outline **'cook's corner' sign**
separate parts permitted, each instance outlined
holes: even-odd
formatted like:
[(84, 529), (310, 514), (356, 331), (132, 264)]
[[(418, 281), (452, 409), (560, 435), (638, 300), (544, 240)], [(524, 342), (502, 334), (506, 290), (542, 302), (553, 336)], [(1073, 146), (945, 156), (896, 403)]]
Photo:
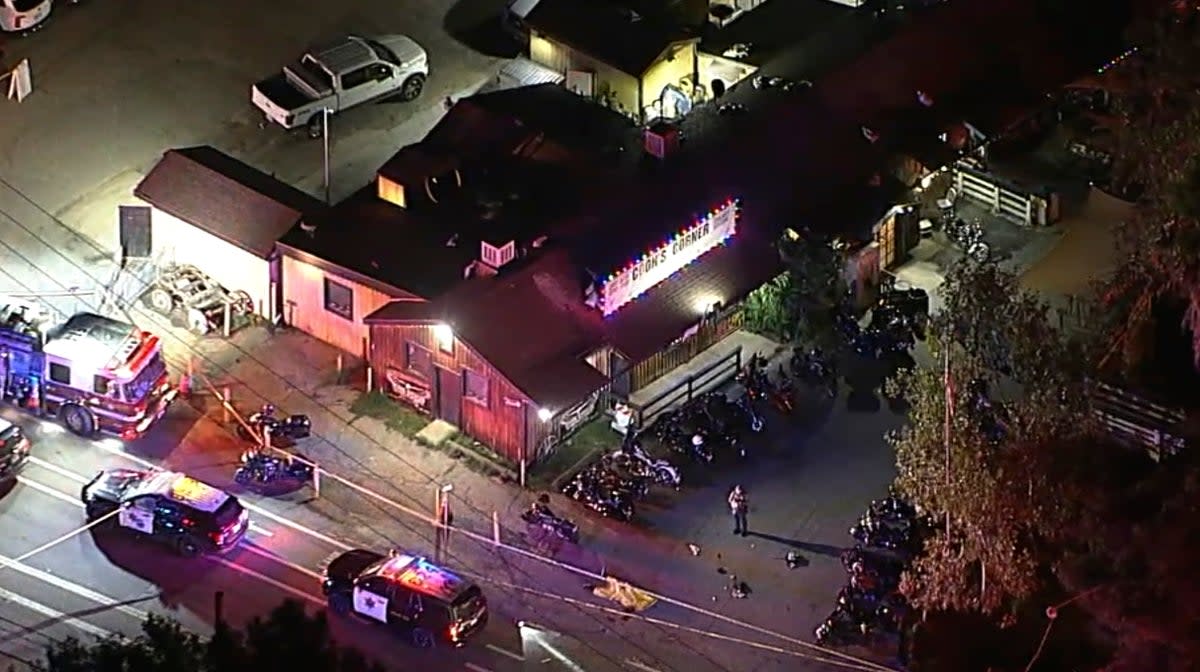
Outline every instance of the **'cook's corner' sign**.
[(600, 291), (601, 309), (605, 316), (611, 315), (707, 252), (725, 241), (736, 233), (739, 210), (739, 202), (735, 199), (729, 199), (662, 244), (643, 254), (640, 258), (608, 276)]

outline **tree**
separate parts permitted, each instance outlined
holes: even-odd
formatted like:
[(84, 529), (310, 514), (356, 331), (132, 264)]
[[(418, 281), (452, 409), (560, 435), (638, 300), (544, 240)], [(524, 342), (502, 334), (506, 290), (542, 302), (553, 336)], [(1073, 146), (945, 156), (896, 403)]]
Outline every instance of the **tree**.
[(187, 631), (176, 621), (152, 614), (143, 625), (142, 635), (131, 638), (110, 637), (89, 645), (74, 639), (54, 643), (47, 650), (47, 672), (93, 672), (110, 670), (120, 672), (262, 672), (303, 670), (307, 672), (373, 672), (382, 668), (368, 663), (357, 651), (339, 646), (332, 640), (324, 613), (309, 615), (301, 603), (289, 599), (264, 618), (255, 618), (241, 633), (220, 622), (211, 637), (206, 639)]
[(816, 347), (831, 352), (837, 351), (844, 345), (835, 328), (835, 316), (845, 305), (848, 296), (845, 278), (845, 255), (837, 241), (807, 231), (796, 234), (790, 231), (779, 242), (779, 250), (787, 270), (794, 314), (794, 329), (793, 340), (811, 347)]
[(1136, 182), (1141, 192), (1133, 217), (1120, 228), (1118, 238), (1124, 263), (1105, 291), (1107, 305), (1121, 313), (1118, 341), (1127, 346), (1127, 362), (1138, 359), (1142, 353), (1128, 347), (1139, 343), (1133, 336), (1145, 332), (1154, 316), (1150, 308), (1162, 298), (1181, 298), (1187, 305), (1183, 326), (1191, 332), (1195, 365), (1200, 368), (1200, 158), (1200, 19), (1195, 11), (1177, 12), (1174, 4), (1185, 8), (1189, 3), (1174, 3), (1173, 8), (1136, 24), (1131, 34), (1141, 49), (1137, 57), (1122, 65), (1120, 73), (1130, 81), (1129, 90), (1116, 101), (1123, 124), (1118, 127), (1115, 183), (1119, 186)]
[(743, 305), (744, 326), (751, 331), (785, 342), (793, 340), (796, 332), (798, 308), (796, 306), (796, 298), (791, 275), (785, 272), (749, 294)]
[(923, 510), (936, 515), (936, 523), (922, 553), (905, 577), (903, 589), (916, 606), (939, 610), (1009, 612), (1043, 587), (1044, 547), (1070, 525), (1076, 510), (1066, 498), (1064, 474), (1086, 450), (1089, 429), (1083, 404), (1080, 348), (1062, 338), (1051, 326), (1045, 305), (1017, 286), (1016, 278), (993, 265), (961, 264), (951, 271), (942, 290), (946, 307), (930, 321), (931, 349), (941, 363), (948, 355), (950, 384), (941, 366), (934, 369), (920, 367), (891, 382), (911, 405), (908, 426), (892, 438), (898, 465), (897, 489)]

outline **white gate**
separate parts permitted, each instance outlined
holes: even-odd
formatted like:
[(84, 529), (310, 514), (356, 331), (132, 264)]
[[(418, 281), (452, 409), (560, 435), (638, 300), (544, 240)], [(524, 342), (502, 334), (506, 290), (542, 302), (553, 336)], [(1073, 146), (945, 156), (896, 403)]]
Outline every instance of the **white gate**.
[(1047, 226), (1057, 219), (1056, 197), (1052, 194), (1043, 195), (1028, 193), (1012, 185), (1004, 184), (1002, 180), (996, 176), (958, 165), (954, 169), (955, 187), (960, 195), (967, 197), (984, 205), (995, 215), (1011, 220), (1023, 226)]

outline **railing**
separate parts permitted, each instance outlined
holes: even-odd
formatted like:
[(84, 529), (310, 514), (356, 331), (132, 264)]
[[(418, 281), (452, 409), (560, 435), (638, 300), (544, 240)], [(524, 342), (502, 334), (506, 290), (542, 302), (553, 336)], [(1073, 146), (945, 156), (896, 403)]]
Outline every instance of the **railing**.
[(741, 327), (743, 320), (743, 312), (739, 304), (730, 307), (710, 321), (700, 325), (696, 333), (673, 344), (645, 360), (633, 366), (630, 370), (630, 393), (634, 392), (647, 386), (670, 371), (689, 362), (699, 354)]
[(1187, 442), (1181, 435), (1180, 429), (1187, 417), (1183, 411), (1156, 403), (1127, 390), (1100, 382), (1094, 382), (1089, 392), (1089, 399), (1093, 414), (1116, 440), (1125, 444), (1145, 448), (1156, 462), (1178, 453)]
[(728, 354), (705, 367), (689, 375), (682, 381), (642, 404), (629, 404), (634, 412), (634, 419), (637, 427), (647, 427), (662, 413), (680, 405), (690, 402), (695, 396), (719, 387), (735, 377), (742, 367), (742, 346), (739, 345)]

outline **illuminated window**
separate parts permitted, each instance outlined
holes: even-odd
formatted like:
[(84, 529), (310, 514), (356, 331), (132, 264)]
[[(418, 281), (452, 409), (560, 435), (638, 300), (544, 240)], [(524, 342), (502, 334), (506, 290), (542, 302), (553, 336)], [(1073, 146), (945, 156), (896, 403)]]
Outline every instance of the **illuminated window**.
[(484, 407), (488, 407), (489, 389), (489, 385), (490, 381), (486, 375), (472, 371), (468, 369), (464, 369), (464, 398)]
[(324, 278), (324, 305), (326, 310), (348, 320), (353, 320), (353, 289), (326, 278)]

